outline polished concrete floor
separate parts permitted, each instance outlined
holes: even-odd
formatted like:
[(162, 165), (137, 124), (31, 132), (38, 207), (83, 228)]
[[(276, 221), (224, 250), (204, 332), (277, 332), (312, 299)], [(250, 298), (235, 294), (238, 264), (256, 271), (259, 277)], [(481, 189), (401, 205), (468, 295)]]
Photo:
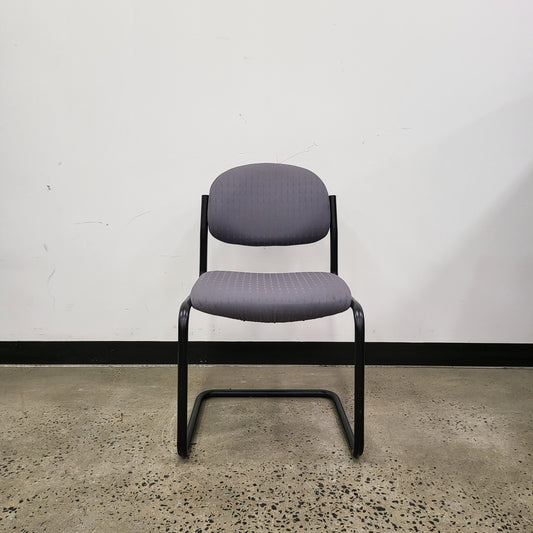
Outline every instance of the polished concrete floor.
[[(161, 367), (0, 367), (0, 531), (40, 532), (175, 531), (208, 532), (300, 531), (533, 532), (533, 369), (367, 367), (366, 450), (359, 460), (350, 458), (334, 409), (326, 399), (211, 399), (205, 406), (189, 460), (178, 458), (175, 448), (176, 398), (176, 368)], [(349, 413), (353, 412), (351, 369), (344, 367), (195, 367), (190, 367), (190, 404), (200, 389), (216, 387), (322, 387), (338, 391)]]

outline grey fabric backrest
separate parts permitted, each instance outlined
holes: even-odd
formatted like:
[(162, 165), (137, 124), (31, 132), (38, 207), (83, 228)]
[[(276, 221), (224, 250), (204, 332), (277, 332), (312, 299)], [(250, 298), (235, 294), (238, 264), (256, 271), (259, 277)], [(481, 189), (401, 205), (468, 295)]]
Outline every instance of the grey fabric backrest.
[(227, 243), (254, 246), (285, 245), (303, 244), (318, 241), (327, 235), (330, 225), (330, 209), (328, 192), (323, 182), (312, 171), (292, 165), (272, 163), (260, 163), (236, 167), (221, 174), (213, 183), (210, 189), (208, 208), (208, 224), (211, 234), (216, 238)]

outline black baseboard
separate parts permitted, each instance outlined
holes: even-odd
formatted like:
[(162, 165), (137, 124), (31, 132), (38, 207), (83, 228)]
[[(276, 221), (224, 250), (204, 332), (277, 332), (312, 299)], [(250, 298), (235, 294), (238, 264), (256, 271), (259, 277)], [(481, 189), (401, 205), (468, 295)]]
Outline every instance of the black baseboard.
[[(177, 360), (177, 342), (137, 341), (54, 341), (43, 342), (25, 341), (15, 342), (5, 341), (0, 343), (0, 364), (175, 364)], [(366, 347), (366, 363), (372, 365), (426, 365), (449, 366), (533, 366), (533, 344), (443, 343), (423, 343), (367, 342)], [(353, 344), (347, 342), (197, 342), (189, 342), (189, 362), (193, 364), (288, 364), (337, 365), (352, 364)]]

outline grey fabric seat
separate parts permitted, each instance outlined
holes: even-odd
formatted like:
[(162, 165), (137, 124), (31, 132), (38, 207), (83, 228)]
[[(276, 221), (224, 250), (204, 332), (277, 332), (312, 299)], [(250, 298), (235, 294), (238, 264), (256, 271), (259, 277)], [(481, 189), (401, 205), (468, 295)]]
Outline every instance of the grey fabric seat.
[(210, 271), (201, 275), (194, 285), (191, 292), (191, 303), (193, 308), (210, 314), (248, 321), (276, 323), (306, 320), (333, 315), (347, 310), (351, 303), (351, 294), (348, 286), (339, 276), (326, 272), (258, 273), (223, 271)]

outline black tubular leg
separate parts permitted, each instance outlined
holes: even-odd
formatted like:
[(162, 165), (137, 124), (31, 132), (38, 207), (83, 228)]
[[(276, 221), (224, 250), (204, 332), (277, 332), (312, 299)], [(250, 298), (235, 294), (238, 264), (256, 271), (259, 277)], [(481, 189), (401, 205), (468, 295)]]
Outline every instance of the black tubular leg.
[(364, 315), (361, 305), (352, 298), (351, 307), (354, 315), (355, 331), (355, 351), (354, 355), (355, 361), (355, 380), (354, 417), (354, 445), (352, 448), (352, 455), (357, 458), (362, 454), (364, 447), (364, 372), (365, 368), (364, 353), (364, 336), (365, 332), (364, 325)]
[(191, 304), (190, 298), (187, 298), (181, 305), (178, 318), (178, 379), (177, 402), (177, 444), (178, 454), (183, 457), (187, 456), (188, 452), (187, 431), (187, 405), (188, 383), (188, 364), (187, 357), (188, 335), (188, 327)]
[(177, 442), (178, 454), (183, 457), (187, 457), (195, 431), (203, 400), (214, 397), (320, 397), (330, 399), (335, 405), (348, 445), (353, 456), (358, 457), (362, 454), (364, 446), (364, 316), (362, 308), (358, 302), (352, 299), (351, 306), (354, 315), (355, 331), (354, 358), (355, 379), (354, 396), (354, 430), (353, 432), (339, 396), (332, 391), (320, 389), (216, 389), (204, 391), (197, 396), (192, 410), (190, 419), (187, 424), (188, 363), (187, 359), (188, 329), (191, 302), (189, 296), (180, 307), (178, 322), (178, 377), (177, 406)]

